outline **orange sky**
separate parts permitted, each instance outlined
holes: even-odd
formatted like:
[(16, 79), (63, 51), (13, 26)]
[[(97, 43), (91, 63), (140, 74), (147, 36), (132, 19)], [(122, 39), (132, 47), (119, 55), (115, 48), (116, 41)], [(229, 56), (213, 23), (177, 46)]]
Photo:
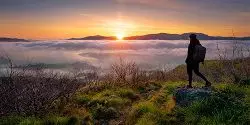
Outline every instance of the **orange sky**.
[(2, 23), (0, 25), (1, 26), (0, 33), (2, 36), (13, 37), (27, 38), (34, 39), (63, 39), (73, 37), (82, 37), (90, 35), (95, 35), (99, 34), (100, 35), (115, 36), (120, 33), (122, 33), (126, 36), (136, 35), (140, 35), (152, 33), (158, 33), (162, 32), (169, 33), (176, 33), (180, 34), (181, 33), (194, 31), (199, 32), (205, 33), (211, 35), (232, 36), (232, 30), (234, 29), (235, 34), (238, 36), (246, 36), (250, 34), (247, 32), (247, 28), (241, 27), (235, 27), (224, 25), (226, 26), (216, 26), (216, 24), (210, 24), (202, 26), (196, 25), (191, 25), (176, 21), (164, 22), (166, 21), (156, 21), (152, 19), (142, 19), (144, 18), (138, 19), (134, 18), (130, 19), (121, 19), (112, 17), (114, 18), (93, 19), (79, 18), (60, 21), (55, 20), (54, 23), (52, 20), (48, 25), (46, 22), (38, 21), (28, 22), (30, 21), (25, 19), (23, 20), (14, 21), (10, 24), (6, 24)]
[[(14, 37), (30, 39), (62, 39), (74, 37), (83, 37), (91, 35), (98, 35), (115, 36), (121, 34), (125, 36), (142, 35), (152, 33), (158, 33), (162, 32), (167, 33), (177, 33), (179, 34), (187, 32), (200, 32), (216, 36), (232, 36), (232, 29), (237, 36), (250, 36), (250, 26), (248, 20), (250, 23), (250, 13), (247, 8), (243, 11), (241, 10), (237, 11), (237, 10), (227, 13), (228, 6), (225, 6), (223, 9), (215, 7), (210, 7), (218, 10), (214, 11), (202, 10), (201, 12), (197, 11), (197, 8), (187, 7), (183, 5), (185, 3), (177, 2), (168, 2), (161, 0), (157, 3), (153, 3), (153, 0), (141, 0), (137, 2), (132, 1), (118, 0), (114, 3), (114, 0), (107, 0), (106, 3), (99, 4), (102, 3), (97, 1), (93, 3), (85, 1), (85, 3), (81, 5), (87, 8), (82, 8), (75, 4), (63, 3), (57, 3), (59, 7), (55, 8), (51, 2), (47, 4), (36, 2), (32, 4), (19, 3), (14, 11), (12, 8), (12, 3), (6, 2), (6, 7), (0, 13), (1, 18), (0, 21), (0, 36), (5, 37)], [(197, 5), (206, 7), (206, 4), (214, 4), (212, 3), (197, 3)], [(236, 6), (242, 7), (241, 4)], [(39, 11), (36, 7), (41, 8)], [(89, 8), (85, 5), (89, 4)], [(113, 6), (114, 5), (116, 7), (109, 8)]]

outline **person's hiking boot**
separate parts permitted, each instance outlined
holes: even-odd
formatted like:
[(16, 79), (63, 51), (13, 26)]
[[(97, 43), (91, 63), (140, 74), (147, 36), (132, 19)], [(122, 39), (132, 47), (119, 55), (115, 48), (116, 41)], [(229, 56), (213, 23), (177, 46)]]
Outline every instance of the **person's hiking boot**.
[(211, 87), (211, 82), (206, 82), (205, 87)]
[(188, 85), (184, 87), (188, 89), (190, 88), (193, 88), (192, 85)]

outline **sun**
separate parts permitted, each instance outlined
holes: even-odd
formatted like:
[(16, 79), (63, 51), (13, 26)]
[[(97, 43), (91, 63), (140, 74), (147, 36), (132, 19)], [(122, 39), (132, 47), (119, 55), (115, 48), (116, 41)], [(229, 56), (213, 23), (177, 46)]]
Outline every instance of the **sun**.
[(124, 38), (124, 33), (118, 33), (117, 32), (116, 37), (118, 40), (123, 40)]

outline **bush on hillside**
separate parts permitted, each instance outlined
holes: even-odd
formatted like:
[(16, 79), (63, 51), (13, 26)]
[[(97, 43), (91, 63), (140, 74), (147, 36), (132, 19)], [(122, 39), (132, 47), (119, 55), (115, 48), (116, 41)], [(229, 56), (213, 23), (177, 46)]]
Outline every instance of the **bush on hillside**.
[(42, 115), (49, 112), (60, 111), (69, 101), (74, 92), (82, 86), (84, 86), (86, 82), (78, 78), (76, 73), (72, 74), (71, 73), (65, 74), (60, 73), (46, 70), (46, 68), (42, 65), (34, 67), (30, 67), (29, 65), (25, 66), (15, 66), (10, 58), (9, 61), (6, 65), (7, 66), (6, 71), (0, 78), (0, 101), (1, 99), (0, 108), (0, 116), (12, 114), (31, 115)]
[(214, 124), (249, 124), (250, 122), (249, 116), (250, 108), (248, 104), (244, 101), (244, 95), (242, 98), (242, 92), (240, 88), (236, 89), (233, 87), (226, 87), (226, 89), (223, 89), (212, 93), (210, 97), (192, 102), (192, 104), (186, 107), (178, 107), (176, 111), (177, 115), (177, 118), (181, 119), (186, 124), (209, 124), (207, 125)]

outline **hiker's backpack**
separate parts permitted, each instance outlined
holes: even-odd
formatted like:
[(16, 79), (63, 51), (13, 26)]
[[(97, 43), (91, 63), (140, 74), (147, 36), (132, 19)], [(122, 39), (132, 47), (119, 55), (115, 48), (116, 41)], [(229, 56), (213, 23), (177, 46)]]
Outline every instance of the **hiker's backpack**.
[(206, 52), (206, 48), (201, 45), (196, 45), (195, 48), (193, 57), (194, 61), (201, 62), (203, 62), (205, 59)]

